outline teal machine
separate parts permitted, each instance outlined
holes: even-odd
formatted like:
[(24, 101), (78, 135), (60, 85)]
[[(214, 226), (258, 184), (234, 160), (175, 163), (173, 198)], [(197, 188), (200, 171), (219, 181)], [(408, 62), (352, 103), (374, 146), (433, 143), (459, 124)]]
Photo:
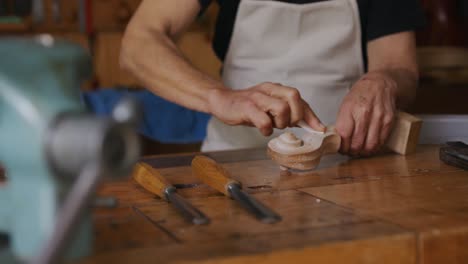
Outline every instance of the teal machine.
[(86, 112), (80, 100), (79, 91), (82, 81), (91, 75), (90, 59), (85, 51), (76, 45), (56, 40), (48, 35), (41, 35), (34, 38), (0, 38), (0, 162), (5, 168), (7, 180), (0, 185), (0, 234), (8, 239), (0, 247), (0, 263), (58, 263), (62, 258), (71, 259), (88, 255), (92, 249), (92, 226), (90, 214), (90, 204), (95, 200), (94, 191), (99, 179), (104, 176), (115, 177), (128, 174), (139, 154), (138, 140), (134, 130), (139, 117), (137, 104), (131, 100), (125, 100), (115, 107), (112, 117), (96, 117)]

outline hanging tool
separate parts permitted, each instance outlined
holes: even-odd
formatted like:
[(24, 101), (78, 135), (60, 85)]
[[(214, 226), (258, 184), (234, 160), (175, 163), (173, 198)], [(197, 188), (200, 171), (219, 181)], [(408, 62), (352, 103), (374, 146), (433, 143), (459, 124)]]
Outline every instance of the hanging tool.
[(169, 202), (190, 222), (197, 225), (207, 224), (211, 221), (204, 214), (179, 195), (176, 193), (176, 188), (167, 181), (156, 169), (145, 163), (139, 162), (134, 167), (133, 178), (144, 188), (148, 191)]
[(60, 0), (53, 0), (51, 4), (52, 14), (53, 19), (56, 24), (60, 23), (62, 19), (61, 10), (61, 4)]
[(33, 0), (32, 5), (32, 16), (34, 23), (38, 24), (43, 22), (45, 17), (44, 5), (44, 1), (42, 0)]
[(229, 174), (223, 167), (216, 163), (216, 161), (205, 156), (196, 156), (192, 161), (192, 169), (195, 175), (199, 178), (206, 184), (239, 202), (241, 206), (254, 215), (258, 219), (265, 223), (273, 223), (281, 221), (281, 217), (270, 209), (243, 191), (240, 183), (230, 178)]

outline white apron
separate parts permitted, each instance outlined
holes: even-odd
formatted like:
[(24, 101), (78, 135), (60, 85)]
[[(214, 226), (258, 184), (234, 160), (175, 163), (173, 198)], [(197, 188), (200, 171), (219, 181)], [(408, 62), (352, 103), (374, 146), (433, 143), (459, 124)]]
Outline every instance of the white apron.
[[(297, 88), (303, 98), (311, 107), (324, 124), (334, 124), (341, 103), (348, 90), (364, 74), (361, 40), (361, 28), (357, 0), (334, 0), (303, 4), (294, 4), (268, 0), (241, 0), (229, 48), (224, 62), (223, 81), (226, 86), (235, 89), (245, 89), (264, 82), (271, 82)], [(264, 137), (256, 128), (241, 126), (229, 126), (214, 117), (208, 122), (207, 137), (202, 146), (202, 151), (213, 151), (260, 147), (264, 147), (271, 138), (279, 135), (282, 131), (276, 129), (272, 137)], [(295, 127), (292, 132), (300, 133)]]

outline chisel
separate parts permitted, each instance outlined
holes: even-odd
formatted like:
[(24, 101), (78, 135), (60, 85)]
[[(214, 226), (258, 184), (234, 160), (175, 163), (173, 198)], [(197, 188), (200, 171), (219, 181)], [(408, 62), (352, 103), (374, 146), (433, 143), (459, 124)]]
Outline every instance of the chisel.
[(167, 181), (156, 169), (145, 163), (139, 162), (134, 167), (133, 178), (144, 188), (148, 191), (171, 203), (189, 222), (198, 225), (207, 224), (211, 221), (204, 214), (179, 195), (177, 195), (176, 188)]
[(192, 169), (195, 175), (199, 178), (206, 184), (240, 203), (241, 206), (245, 208), (248, 212), (252, 213), (256, 218), (265, 223), (274, 223), (281, 220), (280, 216), (267, 207), (242, 190), (240, 183), (230, 178), (229, 174), (223, 167), (216, 163), (216, 161), (205, 156), (196, 156), (192, 161)]

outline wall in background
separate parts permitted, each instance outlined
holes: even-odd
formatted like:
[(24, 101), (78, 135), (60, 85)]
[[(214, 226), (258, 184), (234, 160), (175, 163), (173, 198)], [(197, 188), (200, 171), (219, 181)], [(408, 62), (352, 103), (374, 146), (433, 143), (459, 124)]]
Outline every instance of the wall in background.
[[(1, 0), (0, 9), (3, 15), (11, 15), (2, 22), (0, 18), (0, 35), (5, 34), (27, 35), (41, 33), (47, 33), (79, 43), (91, 52), (94, 58), (95, 80), (85, 86), (85, 90), (94, 87), (112, 87), (116, 86), (139, 87), (139, 82), (129, 74), (121, 70), (118, 62), (122, 37), (126, 26), (141, 0), (84, 0), (85, 6), (81, 6), (77, 0), (58, 0), (59, 5), (54, 7), (55, 0), (44, 0), (44, 20), (36, 24), (30, 16), (23, 17), (29, 1), (22, 0), (21, 9), (16, 6), (12, 0)], [(212, 5), (203, 16), (197, 19), (196, 23), (178, 40), (178, 44), (183, 52), (192, 63), (203, 71), (218, 79), (221, 65), (211, 48), (214, 25), (218, 9), (216, 5)], [(58, 20), (55, 10), (59, 10)], [(18, 17), (22, 19), (18, 21)]]

